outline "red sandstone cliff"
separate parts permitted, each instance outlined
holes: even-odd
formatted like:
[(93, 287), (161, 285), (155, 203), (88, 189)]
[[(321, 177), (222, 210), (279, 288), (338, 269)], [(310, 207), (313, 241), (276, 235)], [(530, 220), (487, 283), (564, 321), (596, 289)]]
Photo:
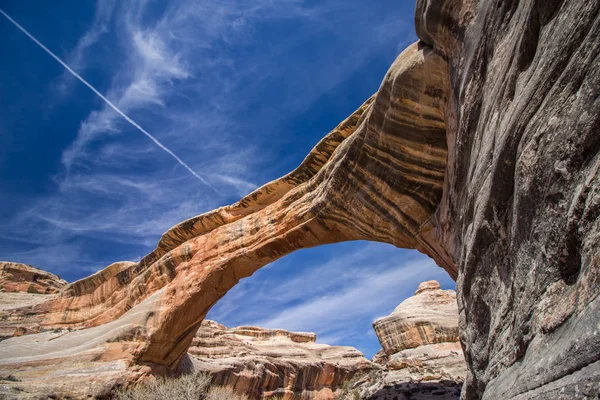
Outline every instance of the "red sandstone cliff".
[(50, 294), (57, 293), (68, 284), (66, 281), (55, 275), (29, 265), (11, 262), (4, 262), (0, 261), (0, 291), (7, 292), (25, 292), (35, 294)]

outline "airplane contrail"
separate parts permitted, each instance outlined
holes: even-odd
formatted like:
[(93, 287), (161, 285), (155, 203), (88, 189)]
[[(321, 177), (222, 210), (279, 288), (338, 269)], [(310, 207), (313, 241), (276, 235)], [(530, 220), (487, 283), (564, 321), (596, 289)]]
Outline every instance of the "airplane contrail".
[(0, 13), (47, 53), (59, 63), (70, 73), (90, 89), (109, 106), (127, 121), (150, 139), (160, 148), (171, 156), (181, 165), (185, 168), (195, 177), (214, 190), (216, 189), (190, 167), (172, 151), (155, 138), (116, 106), (69, 66), (44, 45), (0, 8)]

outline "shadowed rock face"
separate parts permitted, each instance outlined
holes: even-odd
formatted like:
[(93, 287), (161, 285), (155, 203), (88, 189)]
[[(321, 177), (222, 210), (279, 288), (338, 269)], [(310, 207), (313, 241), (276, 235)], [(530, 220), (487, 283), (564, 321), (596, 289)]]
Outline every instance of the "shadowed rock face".
[(448, 159), (443, 200), (439, 208), (441, 240), (459, 267), (457, 286), (461, 337), (470, 371), (463, 394), (466, 399), (544, 398), (597, 396), (600, 377), (600, 337), (597, 332), (600, 313), (599, 259), (600, 169), (600, 1), (525, 0), (435, 1), (417, 1), (416, 27), (419, 38), (448, 57), (452, 94), (447, 115)]
[(421, 41), (409, 47), (395, 61), (376, 94), (321, 141), (297, 170), (255, 191), (237, 203), (185, 221), (164, 234), (155, 250), (138, 263), (120, 264), (64, 289), (59, 297), (40, 305), (2, 315), (5, 323), (38, 323), (44, 327), (98, 328), (110, 324), (130, 340), (134, 340), (132, 364), (176, 369), (208, 309), (241, 279), (266, 264), (297, 249), (348, 240), (372, 240), (420, 250), (434, 258), (457, 282), (460, 336), (470, 371), (463, 389), (464, 398), (545, 398), (563, 395), (578, 399), (597, 389), (600, 376), (599, 296), (600, 134), (600, 2), (585, 0), (444, 0), (418, 0), (416, 8), (416, 29)]

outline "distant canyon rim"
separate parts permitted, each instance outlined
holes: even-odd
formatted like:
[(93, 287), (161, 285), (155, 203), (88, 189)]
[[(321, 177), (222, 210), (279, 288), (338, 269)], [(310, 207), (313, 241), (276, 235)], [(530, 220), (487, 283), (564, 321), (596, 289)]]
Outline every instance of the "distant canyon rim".
[[(164, 233), (155, 250), (138, 262), (118, 262), (87, 278), (70, 284), (44, 303), (3, 312), (0, 328), (19, 327), (43, 332), (0, 342), (0, 365), (42, 364), (91, 352), (100, 360), (124, 364), (132, 381), (149, 373), (167, 373), (178, 370), (209, 309), (239, 281), (267, 264), (298, 249), (351, 240), (369, 240), (417, 250), (431, 257), (456, 280), (460, 339), (469, 371), (461, 391), (464, 399), (590, 398), (597, 394), (600, 377), (600, 175), (600, 2), (585, 0), (417, 0), (414, 20), (419, 41), (400, 53), (375, 94), (319, 142), (297, 169), (253, 192), (236, 203), (184, 221)], [(37, 339), (35, 354), (14, 355), (9, 345)], [(49, 342), (47, 330), (68, 328), (73, 331)]]

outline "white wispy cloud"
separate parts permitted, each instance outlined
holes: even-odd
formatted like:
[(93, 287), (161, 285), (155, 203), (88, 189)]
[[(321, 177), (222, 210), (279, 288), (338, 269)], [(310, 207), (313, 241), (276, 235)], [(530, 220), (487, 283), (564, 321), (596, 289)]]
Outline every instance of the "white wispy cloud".
[[(349, 345), (356, 346), (368, 355), (372, 355), (377, 349), (377, 340), (373, 336), (371, 324), (377, 318), (389, 314), (402, 301), (413, 294), (420, 282), (434, 278), (447, 287), (453, 287), (453, 283), (446, 272), (435, 264), (431, 259), (414, 251), (401, 250), (389, 245), (369, 243), (353, 245), (350, 252), (344, 253), (348, 245), (332, 245), (318, 249), (304, 250), (303, 258), (294, 262), (295, 254), (269, 265), (267, 271), (260, 270), (251, 277), (243, 280), (235, 287), (211, 310), (208, 317), (230, 326), (248, 324), (271, 328), (316, 332), (319, 343)], [(307, 261), (306, 252), (315, 254), (313, 262)]]
[[(110, 24), (116, 3), (116, 0), (101, 0), (96, 2), (94, 18), (89, 29), (78, 41), (74, 48), (65, 55), (66, 63), (74, 69), (78, 71), (83, 71), (87, 67), (88, 49), (96, 44), (102, 37), (102, 36), (110, 31)], [(70, 93), (70, 89), (76, 81), (68, 71), (64, 71), (61, 76), (51, 83), (54, 93), (60, 96), (66, 96)]]
[[(370, 96), (383, 76), (385, 64), (367, 86), (364, 67), (376, 57), (395, 57), (414, 37), (411, 26), (412, 15), (392, 15), (380, 4), (361, 6), (342, 0), (311, 3), (299, 0), (202, 0), (155, 1), (139, 0), (99, 0), (88, 30), (68, 49), (56, 53), (78, 71), (114, 105), (198, 171), (218, 192), (213, 192), (197, 182), (159, 148), (126, 123), (120, 114), (104, 103), (80, 99), (93, 106), (81, 120), (77, 134), (61, 155), (62, 166), (41, 196), (24, 199), (19, 212), (6, 218), (0, 231), (0, 258), (29, 263), (61, 274), (79, 278), (120, 259), (138, 259), (153, 248), (162, 233), (176, 223), (236, 199), (293, 168), (306, 154), (297, 154), (299, 145), (309, 149), (325, 132), (316, 132), (307, 119), (323, 96), (334, 94), (340, 87)], [(354, 345), (368, 354), (374, 352), (371, 321), (388, 313), (415, 290), (420, 280), (437, 279), (450, 286), (448, 275), (425, 257), (382, 244), (339, 244), (295, 253), (259, 270), (253, 277), (243, 280), (219, 302), (209, 316), (227, 325), (260, 324), (268, 327), (317, 332), (320, 342)], [(53, 111), (70, 103), (77, 80), (63, 72), (49, 83), (48, 109)], [(290, 120), (303, 126), (296, 129), (298, 142), (289, 147)], [(331, 122), (331, 128), (353, 110), (351, 105)], [(59, 21), (47, 20), (59, 32)]]
[[(198, 213), (206, 207), (200, 198), (191, 191), (172, 192), (172, 188), (185, 179), (180, 178), (158, 181), (138, 181), (133, 177), (109, 175), (95, 175), (92, 180), (79, 174), (61, 181), (59, 188), (63, 196), (56, 196), (39, 203), (33, 208), (19, 216), (24, 223), (35, 219), (50, 226), (46, 229), (58, 228), (70, 233), (103, 235), (132, 243), (144, 243), (149, 242), (155, 244), (156, 238), (176, 223)], [(104, 202), (90, 209), (89, 202), (100, 197)]]
[[(398, 302), (398, 290), (401, 285), (414, 281), (415, 276), (420, 275), (423, 268), (428, 269), (433, 267), (432, 262), (428, 260), (420, 265), (403, 265), (373, 276), (368, 276), (363, 279), (352, 281), (349, 285), (329, 294), (322, 295), (318, 297), (309, 296), (307, 302), (284, 310), (274, 316), (258, 322), (258, 325), (268, 327), (285, 327), (292, 330), (311, 329), (321, 330), (333, 327), (345, 321), (351, 321), (358, 317), (369, 313), (393, 302)], [(365, 264), (364, 268), (368, 270), (369, 266)]]
[[(82, 260), (105, 260), (98, 255), (87, 254), (99, 246), (110, 262), (120, 254), (131, 259), (151, 249), (160, 235), (173, 224), (231, 201), (286, 172), (279, 167), (296, 149), (281, 150), (286, 141), (286, 121), (302, 114), (323, 96), (350, 76), (404, 33), (394, 32), (388, 20), (369, 20), (352, 28), (351, 39), (345, 31), (354, 6), (342, 1), (312, 4), (301, 1), (275, 1), (269, 0), (224, 2), (219, 0), (155, 2), (138, 0), (118, 2), (114, 1), (97, 1), (95, 15), (88, 28), (72, 49), (60, 54), (77, 70), (94, 72), (89, 79), (115, 105), (163, 142), (218, 189), (217, 194), (196, 183), (159, 149), (132, 128), (111, 108), (98, 102), (82, 120), (76, 137), (62, 154), (63, 169), (54, 176), (54, 187), (36, 199), (28, 199), (22, 211), (5, 221), (2, 235), (29, 246), (54, 247), (77, 241), (76, 252), (66, 252), (61, 261), (40, 257), (40, 267), (51, 269), (68, 265), (67, 256), (77, 265)], [(8, 258), (38, 261), (38, 256), (15, 250), (12, 244), (1, 249)], [(343, 52), (329, 53), (318, 40), (324, 35), (331, 41), (343, 42)], [(280, 37), (260, 37), (265, 27), (283, 32)], [(72, 86), (71, 78), (62, 75), (55, 80)], [(117, 253), (109, 249), (113, 245), (131, 248)], [(48, 95), (49, 104), (56, 100)]]
[[(9, 242), (10, 238), (0, 236), (3, 242), (0, 246), (0, 254), (5, 254), (9, 250), (6, 246), (10, 245), (12, 258), (7, 261), (18, 261), (38, 267), (42, 265), (46, 265), (51, 259), (52, 272), (64, 276), (70, 273), (74, 270), (79, 270), (84, 275), (89, 275), (98, 271), (110, 263), (109, 259), (91, 255), (86, 253), (84, 245), (76, 241), (72, 241), (61, 243), (36, 243), (36, 246), (26, 249), (14, 249), (14, 243)], [(3, 255), (0, 259), (5, 262)]]
[(213, 178), (230, 185), (236, 190), (236, 194), (241, 197), (251, 192), (259, 186), (254, 183), (250, 182), (237, 178), (235, 176), (231, 176), (220, 174), (213, 174)]
[(157, 146), (166, 153), (168, 154), (196, 178), (206, 185), (214, 189), (211, 185), (207, 182), (195, 171), (178, 156), (172, 151), (160, 142), (156, 137), (149, 133), (130, 117), (123, 112), (123, 110), (110, 101), (91, 84), (69, 66), (60, 58), (50, 50), (29, 32), (25, 29), (1, 9), (0, 8), (0, 13), (4, 16), (20, 30), (24, 33), (41, 48), (53, 58), (61, 64), (65, 69), (86, 86), (95, 94), (104, 101), (107, 106), (114, 111), (121, 117), (150, 139)]

